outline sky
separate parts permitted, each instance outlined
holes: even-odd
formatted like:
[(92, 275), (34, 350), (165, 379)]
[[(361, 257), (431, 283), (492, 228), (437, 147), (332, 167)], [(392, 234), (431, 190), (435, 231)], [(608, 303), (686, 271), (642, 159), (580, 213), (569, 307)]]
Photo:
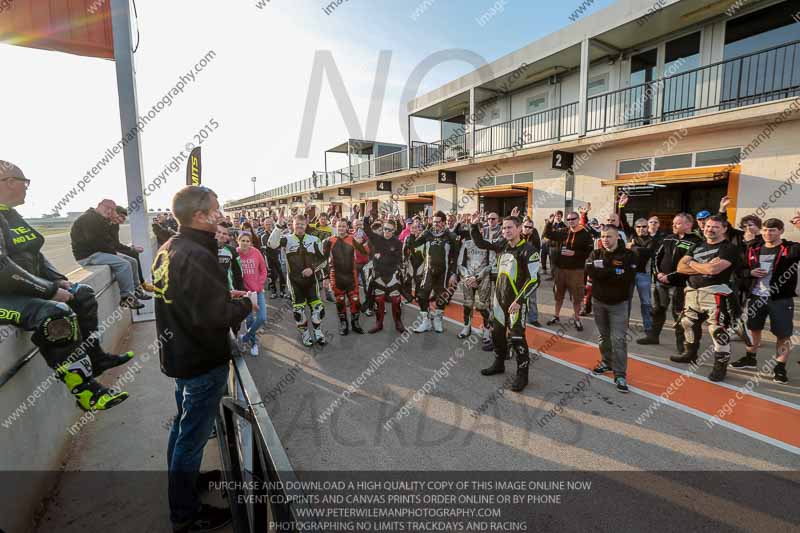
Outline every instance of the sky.
[[(406, 101), (402, 101), (410, 73), (428, 56), (443, 51), (445, 59), (426, 75), (415, 92), (422, 95), (476, 68), (457, 57), (467, 50), (475, 60), (490, 62), (571, 23), (570, 17), (579, 6), (589, 4), (581, 17), (608, 6), (611, 0), (553, 2), (513, 0), (346, 0), (326, 14), (327, 0), (136, 0), (140, 41), (135, 57), (139, 115), (144, 114), (211, 50), (215, 57), (142, 131), (144, 186), (154, 182), (178, 153), (206, 126), (211, 130), (203, 144), (203, 180), (224, 202), (253, 194), (252, 176), (257, 177), (256, 192), (309, 177), (314, 170), (323, 170), (323, 152), (347, 140), (364, 136), (370, 110), (378, 112), (376, 140), (406, 144)], [(18, 164), (32, 181), (26, 204), (19, 209), (24, 216), (37, 217), (49, 212), (121, 137), (114, 65), (111, 61), (0, 44), (0, 62), (6, 75), (0, 89), (3, 125), (0, 129), (0, 158)], [(348, 131), (327, 77), (323, 79), (315, 116), (304, 116), (315, 57), (332, 57), (357, 117), (359, 131)], [(117, 156), (61, 211), (82, 211), (107, 197), (127, 205), (122, 155)], [(148, 209), (169, 208), (172, 195), (184, 185), (184, 163), (178, 171), (163, 174), (163, 185), (146, 199)], [(389, 67), (380, 107), (372, 97), (380, 56)], [(415, 120), (415, 140), (438, 140), (438, 126), (431, 121)], [(329, 155), (329, 170), (346, 166), (345, 156)], [(305, 122), (311, 138), (301, 142)]]

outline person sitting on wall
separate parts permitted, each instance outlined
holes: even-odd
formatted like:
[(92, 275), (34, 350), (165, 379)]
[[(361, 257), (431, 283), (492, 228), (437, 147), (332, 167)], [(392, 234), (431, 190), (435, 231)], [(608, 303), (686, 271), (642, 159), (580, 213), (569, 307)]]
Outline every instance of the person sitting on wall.
[(93, 289), (87, 285), (70, 282), (40, 253), (46, 239), (25, 221), (14, 208), (23, 205), (30, 182), (16, 165), (0, 160), (0, 325), (13, 325), (33, 333), (31, 339), (57, 377), (67, 386), (80, 408), (87, 411), (106, 410), (128, 399), (128, 393), (108, 389), (94, 379), (107, 370), (129, 362), (134, 356), (133, 352), (117, 355), (108, 354), (101, 348), (98, 332), (98, 306)]
[(84, 267), (92, 265), (105, 265), (110, 267), (115, 279), (119, 285), (121, 299), (120, 306), (138, 310), (144, 307), (138, 299), (143, 293), (130, 262), (118, 256), (111, 230), (111, 220), (114, 215), (116, 206), (115, 201), (108, 199), (104, 199), (94, 208), (90, 208), (75, 220), (70, 231), (70, 236), (73, 255), (77, 262)]

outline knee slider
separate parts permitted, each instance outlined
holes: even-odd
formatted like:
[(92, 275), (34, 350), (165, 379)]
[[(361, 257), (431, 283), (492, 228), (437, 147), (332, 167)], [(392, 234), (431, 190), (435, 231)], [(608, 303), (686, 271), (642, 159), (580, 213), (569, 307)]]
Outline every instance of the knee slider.
[(45, 319), (37, 329), (36, 333), (39, 338), (44, 341), (53, 344), (64, 344), (79, 340), (79, 331), (76, 314), (65, 304), (57, 303), (53, 313)]
[(717, 328), (712, 331), (712, 336), (715, 342), (719, 344), (728, 344), (730, 340), (730, 336), (728, 332), (723, 328)]
[(323, 303), (318, 303), (313, 306), (312, 311), (311, 319), (313, 323), (318, 324), (324, 319), (325, 315), (325, 309)]
[(306, 317), (305, 308), (304, 306), (302, 307), (293, 307), (293, 315), (295, 322), (299, 325), (303, 324), (307, 321)]

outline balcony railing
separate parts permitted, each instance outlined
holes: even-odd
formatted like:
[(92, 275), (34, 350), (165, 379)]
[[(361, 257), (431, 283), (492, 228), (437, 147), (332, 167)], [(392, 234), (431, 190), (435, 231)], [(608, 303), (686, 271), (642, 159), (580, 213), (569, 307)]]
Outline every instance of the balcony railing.
[[(681, 119), (800, 95), (800, 41), (795, 41), (633, 86), (590, 97), (587, 101), (586, 132), (617, 130)], [(262, 198), (303, 192), (321, 187), (350, 183), (411, 168), (423, 168), (469, 158), (472, 147), (471, 133), (465, 133), (431, 143), (412, 141), (412, 147), (335, 171), (315, 173), (316, 181), (312, 178), (272, 190), (234, 203), (238, 205)], [(475, 130), (475, 158), (541, 143), (557, 142), (566, 137), (577, 135), (580, 129), (579, 102), (573, 102), (558, 107)]]
[(594, 96), (588, 99), (587, 110), (587, 131), (605, 131), (615, 128), (627, 128), (692, 117), (707, 113), (719, 111), (796, 96), (800, 93), (800, 40), (743, 56), (734, 58), (634, 86)]
[(505, 122), (475, 130), (475, 157), (489, 155), (500, 151), (513, 150), (541, 142), (557, 141), (564, 137), (579, 134), (579, 109), (578, 102), (573, 102), (556, 108), (521, 117)]

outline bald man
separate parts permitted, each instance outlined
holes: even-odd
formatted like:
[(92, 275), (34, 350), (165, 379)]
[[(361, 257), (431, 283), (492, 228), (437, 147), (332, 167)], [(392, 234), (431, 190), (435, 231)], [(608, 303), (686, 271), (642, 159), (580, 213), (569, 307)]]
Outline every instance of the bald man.
[(141, 287), (141, 281), (137, 281), (132, 263), (117, 255), (117, 247), (111, 232), (111, 225), (117, 208), (114, 200), (104, 199), (94, 208), (90, 208), (78, 217), (73, 224), (70, 233), (73, 255), (78, 263), (84, 267), (92, 265), (106, 265), (110, 267), (119, 287), (121, 299), (120, 306), (135, 309), (140, 309), (145, 306), (139, 301), (139, 297), (146, 297)]
[(0, 325), (12, 325), (33, 333), (31, 339), (57, 377), (63, 381), (81, 408), (88, 411), (108, 409), (128, 398), (127, 393), (114, 391), (102, 385), (94, 379), (107, 369), (129, 362), (134, 354), (112, 355), (102, 350), (98, 336), (98, 307), (92, 287), (71, 282), (54, 268), (41, 253), (45, 238), (24, 220), (14, 208), (24, 204), (30, 182), (16, 165), (0, 160)]

